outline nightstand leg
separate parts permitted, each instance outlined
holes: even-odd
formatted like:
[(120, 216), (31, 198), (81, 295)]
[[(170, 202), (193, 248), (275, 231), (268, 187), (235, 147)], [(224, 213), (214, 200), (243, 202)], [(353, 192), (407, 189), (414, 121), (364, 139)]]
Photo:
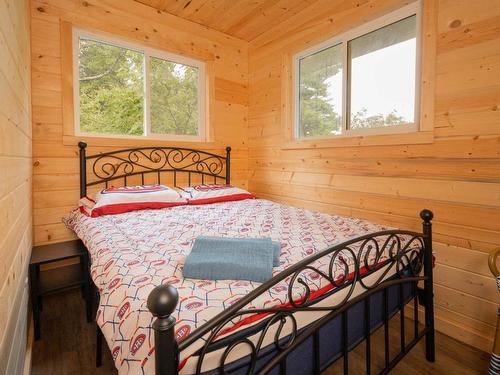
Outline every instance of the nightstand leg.
[(38, 265), (30, 265), (29, 270), (30, 281), (31, 299), (32, 309), (33, 313), (34, 329), (34, 336), (35, 340), (39, 340), (41, 338), (40, 321), (40, 312), (38, 294)]

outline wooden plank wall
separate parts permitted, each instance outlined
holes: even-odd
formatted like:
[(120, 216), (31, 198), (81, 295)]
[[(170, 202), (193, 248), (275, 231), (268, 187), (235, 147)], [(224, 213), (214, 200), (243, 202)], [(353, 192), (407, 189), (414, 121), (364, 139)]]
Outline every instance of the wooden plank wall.
[(443, 332), (486, 351), (491, 350), (498, 302), (498, 291), (487, 267), (487, 253), (500, 243), (500, 1), (440, 0), (438, 6), (438, 26), (435, 88), (434, 143), (428, 144), (371, 146), (291, 150), (282, 147), (285, 141), (281, 122), (282, 68), (283, 56), (333, 36), (332, 32), (347, 29), (408, 2), (401, 0), (371, 0), (355, 1), (321, 0), (250, 42), (249, 53), (249, 189), (258, 196), (316, 210), (363, 218), (399, 227), (419, 229), (418, 211), (426, 206), (435, 212), (435, 248), (437, 259), (435, 282), (437, 328)]
[(29, 0), (0, 0), (0, 155), (0, 372), (4, 371), (8, 360), (2, 356), (9, 354), (8, 350), (13, 340), (5, 335), (7, 330), (11, 330), (16, 322), (20, 312), (13, 310), (17, 295), (22, 295), (21, 289), (24, 285), (27, 261), (31, 253), (32, 233), (32, 179), (31, 162), (32, 144), (30, 86), (30, 43)]
[[(232, 179), (235, 184), (247, 186), (246, 174), (248, 157), (246, 139), (248, 98), (247, 79), (248, 70), (247, 59), (249, 43), (130, 0), (81, 1), (75, 0), (32, 0), (31, 5), (32, 51), (32, 78), (34, 182), (34, 239), (36, 244), (57, 242), (73, 238), (72, 233), (65, 228), (61, 221), (62, 216), (76, 206), (79, 196), (77, 146), (77, 139), (67, 142), (67, 137), (63, 137), (62, 92), (61, 53), (61, 22), (68, 22), (93, 31), (99, 31), (126, 38), (158, 48), (211, 62), (214, 87), (212, 94), (214, 98), (210, 113), (213, 141), (209, 144), (183, 143), (182, 146), (207, 149), (223, 153), (226, 145), (232, 146)], [(102, 139), (93, 141), (100, 147), (92, 147), (93, 139), (88, 139), (89, 153), (144, 144), (144, 141), (128, 141), (115, 144)], [(153, 144), (180, 145), (176, 142), (153, 142)]]

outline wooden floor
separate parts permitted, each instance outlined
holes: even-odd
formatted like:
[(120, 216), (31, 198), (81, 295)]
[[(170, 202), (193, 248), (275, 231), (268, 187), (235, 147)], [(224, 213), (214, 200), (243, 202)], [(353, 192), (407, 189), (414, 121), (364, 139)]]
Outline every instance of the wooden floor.
[[(32, 375), (68, 374), (83, 375), (116, 374), (109, 351), (105, 347), (103, 351), (103, 366), (95, 369), (94, 362), (95, 339), (94, 324), (85, 322), (84, 311), (84, 304), (78, 291), (74, 290), (61, 294), (45, 297), (42, 315), (42, 339), (34, 343), (32, 365)], [(417, 374), (441, 374), (445, 375), (454, 374), (485, 374), (488, 366), (489, 356), (485, 353), (461, 343), (443, 334), (437, 333), (436, 342), (437, 347), (436, 362), (432, 364), (425, 361), (424, 346), (422, 341), (397, 365), (391, 374), (402, 374), (406, 375)], [(364, 364), (364, 344), (360, 344), (349, 356), (350, 368), (350, 374), (361, 374), (365, 373)], [(371, 372), (376, 373), (378, 363), (382, 363), (383, 350), (377, 352), (377, 348), (383, 348), (383, 337), (380, 329), (374, 336), (372, 343), (372, 357), (374, 357), (374, 366)], [(325, 375), (342, 374), (342, 361), (338, 361), (323, 374)], [(394, 320), (391, 324), (391, 332), (397, 335), (399, 327), (398, 322)]]

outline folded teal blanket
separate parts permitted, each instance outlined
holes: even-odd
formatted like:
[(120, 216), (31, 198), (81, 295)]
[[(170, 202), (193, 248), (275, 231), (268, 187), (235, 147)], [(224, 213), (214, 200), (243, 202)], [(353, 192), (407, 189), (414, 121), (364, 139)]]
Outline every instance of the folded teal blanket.
[(259, 282), (264, 282), (272, 278), (273, 266), (278, 266), (281, 247), (279, 243), (273, 241), (269, 238), (240, 238), (218, 237), (200, 236), (195, 239), (191, 252), (186, 258), (183, 270), (183, 276), (187, 278), (214, 280), (247, 280)]

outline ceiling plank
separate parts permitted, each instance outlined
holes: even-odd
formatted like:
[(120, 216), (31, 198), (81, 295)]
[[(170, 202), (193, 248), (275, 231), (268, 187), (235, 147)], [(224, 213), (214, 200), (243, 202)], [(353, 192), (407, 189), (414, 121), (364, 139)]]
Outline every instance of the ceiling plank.
[(247, 40), (251, 40), (269, 29), (270, 27), (282, 22), (293, 16), (302, 10), (307, 6), (315, 2), (317, 0), (279, 0), (277, 1), (267, 1), (251, 13), (250, 13), (231, 28), (225, 31), (226, 33)]
[(225, 33), (232, 36), (249, 41), (264, 33), (268, 28), (286, 20), (319, 0), (194, 0), (134, 0), (141, 3), (157, 9)]

